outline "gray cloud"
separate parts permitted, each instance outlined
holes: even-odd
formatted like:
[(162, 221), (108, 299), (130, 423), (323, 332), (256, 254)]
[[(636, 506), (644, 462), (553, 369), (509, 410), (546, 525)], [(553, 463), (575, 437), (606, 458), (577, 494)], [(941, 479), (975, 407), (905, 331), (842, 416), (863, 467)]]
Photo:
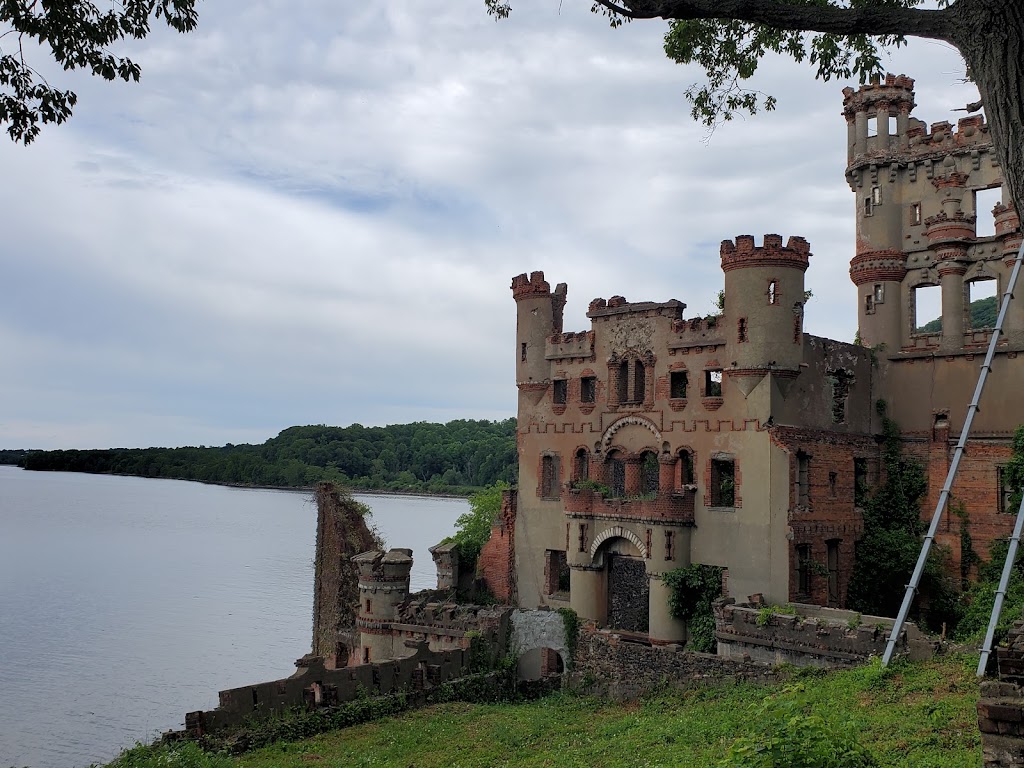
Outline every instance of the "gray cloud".
[[(581, 3), (519, 2), (511, 20), (497, 24), (472, 4), (382, 2), (358, 7), (259, 0), (240, 9), (203, 5), (200, 29), (185, 37), (164, 32), (130, 48), (143, 65), (142, 84), (114, 85), (56, 72), (52, 78), (79, 89), (80, 107), (69, 125), (50, 129), (29, 150), (0, 143), (0, 159), (11, 180), (0, 192), (7, 223), (0, 259), (0, 348), (7, 370), (1, 384), (0, 447), (162, 445), (259, 441), (296, 422), (381, 424), (421, 419), (498, 418), (514, 413), (514, 309), (508, 288), (511, 275), (538, 268), (570, 287), (566, 329), (586, 328), (585, 307), (594, 296), (684, 300), (691, 315), (707, 313), (721, 281), (717, 243), (741, 233), (802, 234), (816, 253), (806, 279), (816, 295), (806, 311), (809, 332), (849, 339), (855, 330), (855, 296), (846, 272), (853, 245), (853, 201), (843, 179), (845, 134), (839, 83), (814, 83), (806, 69), (779, 61), (765, 61), (755, 85), (779, 96), (779, 111), (719, 127), (711, 137), (690, 120), (682, 93), (698, 74), (671, 63), (661, 53), (662, 24), (641, 22), (611, 31)], [(972, 98), (954, 53), (943, 47), (916, 43), (894, 56), (889, 68), (919, 77), (918, 114), (930, 123)]]

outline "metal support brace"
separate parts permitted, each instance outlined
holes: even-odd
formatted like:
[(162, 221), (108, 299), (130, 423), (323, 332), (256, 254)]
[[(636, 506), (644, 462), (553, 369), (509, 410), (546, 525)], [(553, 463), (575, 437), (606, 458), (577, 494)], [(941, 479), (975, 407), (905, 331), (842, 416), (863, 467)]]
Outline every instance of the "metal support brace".
[(1001, 577), (996, 593), (992, 611), (981, 651), (979, 663), (976, 674), (979, 678), (985, 675), (992, 646), (995, 630), (1001, 614), (1003, 603), (1009, 580), (1015, 561), (1019, 542), (1024, 526), (1024, 497), (1019, 507), (1013, 534), (1010, 539), (1009, 546)]
[(882, 659), (882, 667), (887, 666), (892, 659), (899, 636), (920, 582), (943, 513), (947, 505), (952, 485), (957, 473), (974, 417), (978, 411), (981, 397), (1002, 331), (1003, 324), (1024, 258), (1024, 241), (1017, 253), (1009, 280), (1002, 298), (1000, 308), (984, 362), (981, 366), (977, 385), (968, 410), (958, 443), (929, 526), (922, 548), (898, 614), (890, 634)]

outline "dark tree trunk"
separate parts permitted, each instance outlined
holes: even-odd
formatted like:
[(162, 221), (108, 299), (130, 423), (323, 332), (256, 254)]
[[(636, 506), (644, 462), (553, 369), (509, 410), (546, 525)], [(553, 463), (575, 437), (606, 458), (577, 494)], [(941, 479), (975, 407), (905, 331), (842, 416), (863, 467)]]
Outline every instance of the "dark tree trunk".
[(955, 7), (957, 21), (952, 25), (950, 42), (957, 46), (965, 59), (969, 73), (979, 88), (990, 130), (996, 156), (1002, 167), (1007, 188), (1019, 216), (1024, 208), (1024, 3), (1019, 0), (960, 0)]

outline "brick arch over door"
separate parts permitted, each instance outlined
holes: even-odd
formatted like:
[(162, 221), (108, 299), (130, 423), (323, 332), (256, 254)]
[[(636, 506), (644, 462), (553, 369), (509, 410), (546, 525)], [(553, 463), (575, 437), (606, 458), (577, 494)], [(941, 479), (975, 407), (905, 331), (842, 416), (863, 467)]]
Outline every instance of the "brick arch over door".
[(600, 443), (603, 449), (607, 449), (616, 433), (625, 426), (634, 425), (644, 427), (651, 431), (655, 438), (655, 445), (660, 445), (663, 441), (663, 437), (655, 424), (646, 418), (636, 415), (630, 415), (620, 419), (608, 427), (603, 435)]
[(648, 556), (648, 550), (646, 546), (635, 533), (621, 526), (613, 526), (603, 531), (596, 536), (591, 546), (590, 554), (594, 563), (598, 564), (601, 559), (598, 555), (600, 548), (606, 541), (616, 538), (622, 538), (627, 540), (636, 547), (645, 560)]

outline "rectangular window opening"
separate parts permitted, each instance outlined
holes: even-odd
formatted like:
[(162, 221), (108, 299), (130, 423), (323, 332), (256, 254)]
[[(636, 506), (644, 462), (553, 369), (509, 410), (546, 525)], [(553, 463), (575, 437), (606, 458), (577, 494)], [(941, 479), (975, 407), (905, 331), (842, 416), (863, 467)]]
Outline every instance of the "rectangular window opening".
[(863, 204), (864, 212), (864, 216), (873, 216), (873, 205), (872, 198), (868, 196), (864, 198)]
[(722, 389), (723, 373), (721, 369), (710, 369), (705, 371), (705, 397), (722, 397)]
[(911, 204), (911, 225), (922, 225), (922, 208), (920, 202), (915, 202)]
[(738, 342), (742, 343), (747, 341), (747, 318), (739, 318), (737, 330)]
[(686, 371), (670, 371), (670, 398), (677, 399), (687, 398), (688, 376)]
[(1013, 504), (1014, 489), (1010, 484), (1007, 467), (1003, 466), (997, 466), (998, 504), (998, 512), (1003, 513), (1016, 514), (1018, 510), (1016, 505)]
[(688, 450), (684, 450), (679, 453), (680, 469), (680, 485), (694, 485), (695, 479), (693, 455)]
[(890, 136), (896, 136), (898, 133), (898, 125), (897, 116), (893, 115), (889, 115), (888, 120), (888, 132)]
[(874, 137), (878, 135), (878, 116), (872, 116), (867, 118), (867, 135), (869, 138)]
[(808, 544), (801, 544), (796, 546), (797, 572), (797, 594), (804, 596), (809, 596), (811, 591), (810, 577), (811, 575), (811, 546)]
[(594, 403), (596, 400), (596, 377), (581, 377), (581, 402), (586, 403)]
[(809, 503), (809, 456), (802, 452), (797, 452), (796, 502), (797, 506), (807, 507)]
[(628, 369), (628, 361), (623, 361), (618, 367), (616, 372), (617, 396), (618, 403), (625, 403), (629, 402), (628, 387), (629, 382)]
[(665, 530), (665, 560), (669, 561), (675, 559), (674, 550), (674, 531)]
[(838, 476), (836, 472), (829, 472), (828, 478), (829, 480), (829, 492), (831, 498), (836, 498), (837, 494), (837, 478)]
[(640, 360), (635, 361), (632, 402), (642, 402), (646, 400), (646, 379), (645, 375), (646, 371), (645, 366)]
[(731, 507), (735, 505), (735, 465), (733, 459), (712, 459), (711, 464), (712, 497), (711, 505), (715, 507)]
[(527, 361), (527, 343), (522, 341), (521, 346), (521, 361)]
[(546, 575), (546, 594), (550, 595), (559, 594), (568, 594), (570, 587), (570, 570), (567, 559), (567, 552), (558, 550), (547, 550), (545, 567)]
[(868, 491), (868, 466), (866, 458), (854, 458), (854, 502), (856, 506), (863, 506), (866, 500)]
[(875, 311), (875, 305), (874, 298), (873, 294), (865, 294), (865, 314), (873, 314)]
[(832, 423), (841, 424), (846, 422), (848, 396), (853, 382), (853, 376), (846, 370), (829, 371), (829, 381), (831, 386), (832, 406)]
[(974, 191), (974, 204), (976, 219), (976, 237), (982, 237), (994, 236), (995, 232), (995, 221), (992, 209), (1002, 201), (1002, 188), (999, 186), (987, 189)]
[(829, 606), (834, 607), (839, 605), (839, 552), (840, 540), (830, 540), (826, 542), (827, 552), (828, 586), (828, 602)]
[(548, 455), (544, 455), (542, 459), (541, 496), (545, 498), (555, 498), (558, 494), (558, 460), (556, 456)]
[(882, 204), (881, 189), (879, 186), (872, 187), (871, 197), (873, 205), (878, 205)]
[(557, 379), (553, 381), (553, 400), (554, 404), (565, 404), (567, 400), (567, 380), (561, 379)]
[(999, 309), (998, 300), (998, 280), (977, 280), (969, 282), (969, 311), (968, 315), (969, 329), (985, 329), (994, 328)]
[(884, 303), (884, 284), (874, 284), (873, 293), (875, 303)]
[(941, 333), (942, 327), (942, 302), (941, 287), (936, 285), (913, 287), (914, 327), (914, 333)]

